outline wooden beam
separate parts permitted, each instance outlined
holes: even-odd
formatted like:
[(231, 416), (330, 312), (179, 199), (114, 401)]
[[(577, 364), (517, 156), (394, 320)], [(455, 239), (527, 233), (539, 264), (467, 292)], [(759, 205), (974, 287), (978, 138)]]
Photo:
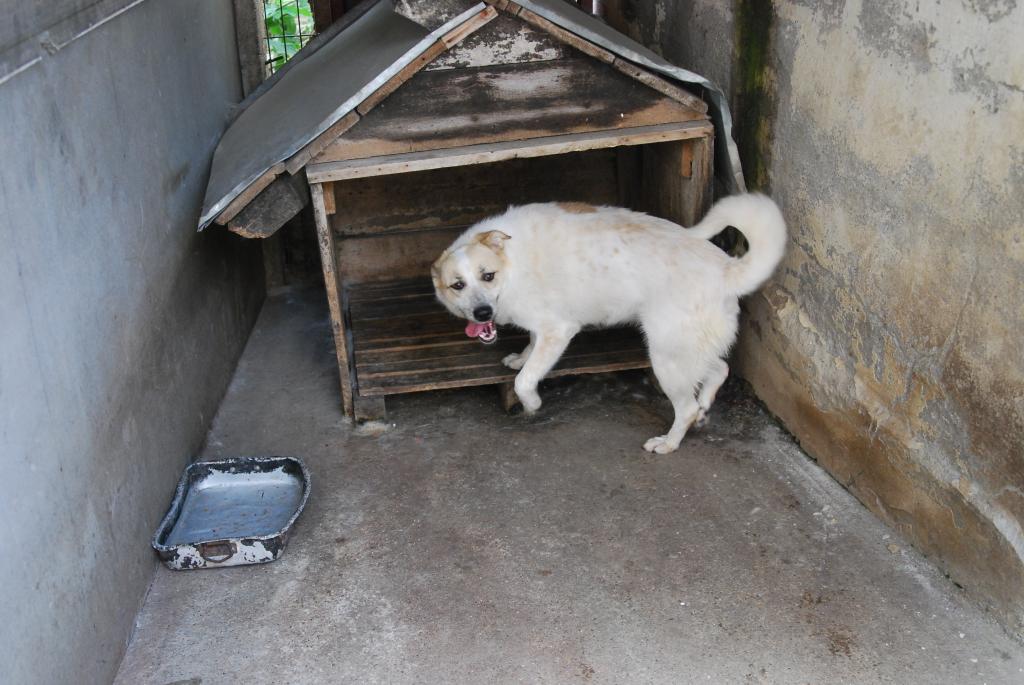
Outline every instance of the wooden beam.
[(686, 201), (692, 208), (692, 222), (697, 223), (711, 208), (713, 201), (714, 169), (714, 133), (706, 138), (692, 141), (688, 146), (691, 156), (690, 162), (691, 174), (684, 179), (686, 197)]
[[(341, 275), (337, 272), (336, 250), (328, 216), (325, 210), (324, 189), (321, 184), (310, 184), (311, 194), (325, 285), (328, 301), (340, 380), (343, 410), (346, 416), (353, 416), (352, 377), (350, 365), (341, 289)], [(328, 186), (328, 192), (334, 190)]]
[(266, 77), (267, 71), (265, 62), (266, 40), (266, 30), (262, 0), (234, 0), (234, 10), (236, 30), (236, 39), (243, 93), (244, 98), (255, 90)]
[(705, 137), (713, 134), (712, 123), (702, 120), (573, 134), (490, 144), (475, 145), (309, 165), (306, 173), (311, 183), (318, 183), (476, 164), (490, 163), (519, 158), (535, 157), (630, 145), (637, 145)]
[(505, 12), (515, 17), (522, 9), (520, 5), (510, 0), (483, 0), (486, 4), (490, 5), (503, 12)]
[(545, 31), (557, 39), (586, 54), (609, 64), (613, 63), (615, 59), (614, 54), (586, 40), (531, 11), (521, 8), (515, 15), (530, 24)]
[(292, 176), (285, 174), (278, 177), (240, 212), (228, 222), (228, 230), (247, 238), (268, 238), (289, 220), (300, 212), (309, 201), (309, 191), (304, 175)]
[(442, 36), (440, 40), (449, 48), (459, 43), (466, 37), (474, 32), (492, 20), (497, 16), (497, 10), (488, 6), (483, 10)]
[(643, 148), (642, 195), (642, 209), (685, 226), (692, 226), (702, 218), (710, 207), (712, 191), (713, 136), (652, 146)]
[(497, 385), (499, 393), (499, 399), (502, 407), (507, 413), (511, 413), (520, 403), (519, 399), (514, 389), (514, 382), (505, 382)]
[(684, 144), (680, 161), (680, 165), (681, 167), (679, 171), (682, 177), (687, 179), (692, 178), (693, 172), (694, 150), (694, 145)]
[(313, 15), (314, 23), (314, 32), (321, 33), (329, 27), (334, 21), (333, 10), (330, 0), (311, 0), (309, 4)]
[(364, 423), (370, 421), (384, 421), (387, 417), (385, 397), (381, 396), (371, 397), (365, 397), (356, 393), (353, 397), (353, 417), (357, 423)]
[(484, 0), (485, 3), (492, 6), (496, 9), (500, 11), (508, 11), (509, 1), (507, 0)]
[(324, 186), (323, 192), (325, 211), (328, 216), (336, 214), (336, 206), (335, 187), (333, 183), (325, 183)]
[(674, 100), (703, 114), (708, 111), (707, 103), (688, 91), (621, 58), (616, 57), (612, 63), (614, 68)]
[(318, 155), (336, 139), (354, 126), (361, 118), (354, 110), (337, 121), (321, 134), (285, 161), (285, 169), (291, 174), (296, 174), (312, 159)]
[(360, 115), (364, 115), (386, 98), (425, 66), (446, 51), (448, 47), (443, 41), (439, 40), (429, 47), (419, 56), (363, 101), (356, 109)]
[(255, 180), (228, 204), (216, 218), (215, 222), (222, 225), (226, 225), (254, 199), (273, 182), (275, 178), (286, 170), (283, 163), (277, 163)]

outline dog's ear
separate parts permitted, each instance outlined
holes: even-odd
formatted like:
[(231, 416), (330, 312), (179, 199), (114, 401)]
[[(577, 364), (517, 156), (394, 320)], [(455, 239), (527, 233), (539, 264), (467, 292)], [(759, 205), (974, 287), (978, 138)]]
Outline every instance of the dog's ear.
[(439, 288), (441, 287), (441, 263), (447, 258), (450, 253), (450, 250), (446, 248), (438, 258), (431, 266), (431, 275), (434, 285)]
[(499, 230), (493, 230), (477, 235), (476, 240), (481, 244), (497, 252), (503, 251), (505, 241), (512, 237)]

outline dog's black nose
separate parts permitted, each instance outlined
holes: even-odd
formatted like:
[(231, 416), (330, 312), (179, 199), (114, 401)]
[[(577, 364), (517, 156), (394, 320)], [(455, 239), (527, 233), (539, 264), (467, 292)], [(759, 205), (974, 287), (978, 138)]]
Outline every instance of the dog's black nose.
[(492, 307), (485, 305), (477, 307), (473, 310), (473, 317), (479, 322), (486, 322), (492, 319), (493, 311)]

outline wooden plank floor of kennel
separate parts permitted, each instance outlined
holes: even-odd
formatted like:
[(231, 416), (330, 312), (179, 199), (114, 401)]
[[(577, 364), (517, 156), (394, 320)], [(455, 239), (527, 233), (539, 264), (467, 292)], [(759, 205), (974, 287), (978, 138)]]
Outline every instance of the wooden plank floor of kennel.
[[(359, 126), (307, 165), (336, 343), (345, 412), (359, 420), (384, 417), (386, 395), (487, 384), (502, 384), (507, 405), (514, 372), (500, 364), (503, 356), (527, 345), (526, 333), (504, 328), (493, 347), (464, 336), (463, 325), (435, 302), (428, 266), (460, 231), (480, 218), (502, 211), (510, 203), (557, 200), (633, 206), (690, 226), (705, 212), (710, 198), (713, 128), (705, 116), (609, 69), (590, 93), (590, 122), (559, 120), (557, 102), (539, 102), (531, 109), (518, 102), (473, 102), (471, 115), (465, 102), (443, 96), (453, 82), (450, 74), (428, 74), (392, 96), (391, 106), (365, 117)], [(649, 364), (640, 334), (632, 328), (580, 333), (550, 376), (646, 368)], [(467, 76), (474, 80), (523, 79), (525, 70), (534, 70), (540, 80), (553, 70), (577, 69), (593, 83), (593, 66), (563, 61), (525, 67), (480, 69)], [(496, 123), (509, 110), (537, 112), (506, 133)], [(429, 125), (434, 129), (430, 140), (412, 142), (402, 133)], [(620, 124), (614, 128), (597, 128), (591, 121)], [(366, 156), (372, 148), (385, 153)]]

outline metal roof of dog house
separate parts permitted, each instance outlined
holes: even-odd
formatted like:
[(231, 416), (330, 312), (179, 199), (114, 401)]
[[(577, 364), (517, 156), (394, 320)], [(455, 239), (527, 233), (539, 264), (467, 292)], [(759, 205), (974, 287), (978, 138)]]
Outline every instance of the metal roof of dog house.
[(595, 45), (593, 55), (612, 53), (617, 62), (624, 60), (701, 91), (707, 100), (716, 130), (716, 174), (730, 193), (745, 189), (737, 149), (732, 137), (732, 122), (725, 96), (713, 83), (694, 73), (674, 65), (595, 18), (560, 0), (491, 0), (473, 5), (431, 31), (399, 13), (389, 0), (364, 3), (312, 42), (240, 105), (241, 112), (223, 135), (216, 149), (199, 224), (200, 231), (214, 221), (226, 223), (280, 175), (298, 172), (316, 153), (313, 140), (346, 131), (369, 99), (378, 102), (407, 78), (495, 17), (497, 8), (533, 18), (533, 23), (558, 32), (580, 50)]

